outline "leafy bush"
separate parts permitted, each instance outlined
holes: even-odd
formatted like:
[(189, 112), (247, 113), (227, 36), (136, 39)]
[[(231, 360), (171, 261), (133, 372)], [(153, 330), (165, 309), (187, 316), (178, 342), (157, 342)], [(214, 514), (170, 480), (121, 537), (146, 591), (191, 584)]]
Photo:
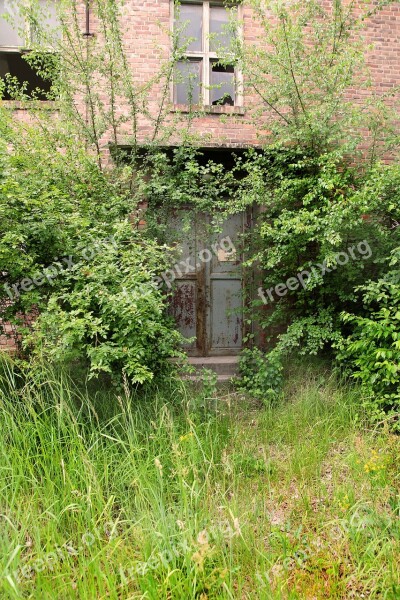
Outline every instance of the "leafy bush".
[(165, 299), (153, 280), (162, 265), (166, 265), (165, 249), (148, 240), (144, 240), (134, 233), (129, 222), (120, 226), (111, 242), (105, 241), (90, 262), (81, 261), (65, 274), (54, 292), (49, 296), (46, 309), (36, 321), (33, 334), (26, 340), (26, 345), (33, 344), (34, 352), (56, 362), (71, 362), (77, 359), (89, 361), (91, 373), (107, 372), (113, 374), (124, 372), (132, 383), (143, 383), (152, 379), (156, 372), (159, 376), (166, 371), (168, 364), (167, 359), (176, 353), (180, 336), (172, 327), (165, 315)]
[[(268, 332), (267, 340), (273, 349), (264, 356), (258, 352), (244, 355), (242, 367), (245, 386), (258, 394), (275, 388), (270, 382), (270, 357), (274, 366), (290, 354), (313, 355), (323, 352), (335, 352), (339, 344), (365, 319), (369, 322), (376, 318), (360, 297), (358, 290), (368, 280), (381, 280), (387, 271), (387, 258), (399, 244), (399, 228), (396, 221), (400, 208), (400, 170), (398, 165), (375, 165), (365, 173), (348, 164), (338, 149), (317, 157), (298, 148), (287, 148), (277, 145), (256, 154), (253, 150), (241, 164), (246, 173), (240, 183), (240, 197), (248, 205), (262, 202), (263, 209), (259, 218), (257, 243), (252, 238), (253, 252), (247, 263), (261, 266), (259, 297), (255, 301), (261, 328)], [(387, 309), (393, 317), (388, 334), (396, 336), (396, 293), (396, 283), (389, 296), (388, 282), (385, 278), (381, 284), (387, 296), (387, 305), (382, 305), (382, 289), (372, 284), (367, 290), (372, 303), (374, 290), (381, 303), (377, 308), (383, 325)], [(394, 365), (387, 366), (393, 385), (398, 385), (399, 375)], [(353, 318), (341, 319), (341, 312), (353, 313)], [(382, 410), (390, 409), (390, 401), (381, 403)]]
[(46, 133), (34, 127), (21, 131), (17, 124), (12, 123), (5, 111), (0, 111), (0, 137), (3, 144), (0, 150), (0, 270), (4, 284), (9, 286), (9, 290), (1, 286), (0, 293), (3, 298), (13, 297), (13, 303), (6, 316), (11, 317), (21, 311), (28, 310), (35, 303), (41, 310), (46, 303), (48, 295), (59, 281), (59, 277), (49, 277), (31, 290), (11, 287), (27, 278), (32, 279), (52, 266), (58, 260), (67, 265), (62, 257), (75, 256), (82, 250), (111, 235), (115, 224), (125, 219), (131, 203), (119, 173), (115, 170), (109, 173), (101, 171), (95, 160), (77, 140), (59, 140), (60, 144), (66, 143), (60, 152), (54, 150), (54, 140), (49, 140)]
[[(362, 287), (363, 300), (369, 313), (365, 316), (359, 316), (343, 312), (342, 318), (344, 322), (352, 325), (353, 331), (351, 335), (343, 340), (339, 347), (338, 358), (355, 379), (359, 379), (366, 393), (366, 407), (371, 414), (374, 420), (388, 420), (393, 429), (400, 432), (400, 274), (398, 270), (389, 272), (387, 276)], [(400, 248), (392, 254), (391, 266), (398, 265), (400, 261)]]
[(283, 380), (282, 372), (283, 368), (280, 354), (275, 349), (266, 355), (258, 348), (244, 349), (240, 356), (239, 367), (239, 373), (241, 378), (239, 382), (239, 387), (248, 391), (255, 397), (260, 399), (267, 403), (277, 399), (281, 391)]
[[(167, 268), (169, 257), (168, 249), (157, 245), (146, 231), (137, 231), (130, 216), (136, 207), (129, 185), (130, 170), (116, 165), (104, 172), (94, 156), (78, 141), (60, 137), (61, 151), (54, 151), (53, 142), (40, 129), (25, 127), (23, 144), (18, 141), (19, 130), (4, 113), (0, 113), (0, 124), (5, 142), (0, 155), (0, 225), (1, 319), (15, 323), (24, 341), (24, 350), (36, 356), (41, 355), (54, 362), (87, 361), (93, 375), (104, 372), (120, 377), (122, 371), (133, 383), (144, 383), (168, 369), (167, 358), (174, 354), (180, 339), (166, 313), (165, 298), (153, 281), (157, 274)], [(31, 333), (26, 327), (23, 316), (34, 309), (40, 314)]]

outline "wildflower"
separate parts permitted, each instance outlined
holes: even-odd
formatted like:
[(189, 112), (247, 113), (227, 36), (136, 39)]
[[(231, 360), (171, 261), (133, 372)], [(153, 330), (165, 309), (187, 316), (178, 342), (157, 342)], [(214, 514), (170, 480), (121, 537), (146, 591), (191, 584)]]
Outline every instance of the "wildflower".
[(179, 437), (180, 441), (185, 441), (191, 437), (193, 436), (193, 432), (190, 432), (188, 433)]
[(238, 517), (234, 517), (234, 516), (231, 510), (229, 510), (229, 513), (231, 518), (233, 522), (233, 528), (232, 537), (235, 536), (239, 537), (240, 535), (241, 537), (241, 530)]
[(156, 467), (159, 471), (160, 475), (162, 475), (162, 472), (163, 468), (161, 463), (157, 456), (154, 460), (155, 465)]
[(211, 551), (208, 541), (208, 534), (206, 530), (202, 530), (198, 535), (197, 540), (199, 547), (197, 551), (192, 554), (191, 558), (196, 564), (200, 571), (204, 570), (203, 569), (204, 562), (207, 556)]
[(350, 503), (348, 495), (346, 494), (339, 502), (340, 509), (345, 512), (350, 508)]
[(386, 468), (387, 460), (388, 456), (379, 455), (376, 450), (372, 450), (370, 459), (364, 464), (364, 471), (367, 473), (376, 473)]

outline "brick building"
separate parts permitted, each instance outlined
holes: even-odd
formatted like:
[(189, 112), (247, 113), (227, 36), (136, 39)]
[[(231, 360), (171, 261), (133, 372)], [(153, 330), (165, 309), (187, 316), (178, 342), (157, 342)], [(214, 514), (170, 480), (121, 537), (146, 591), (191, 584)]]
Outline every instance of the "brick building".
[[(247, 44), (262, 44), (263, 31), (253, 12), (245, 3), (233, 8), (224, 8), (220, 2), (190, 0), (181, 3), (179, 9), (175, 8), (173, 0), (126, 0), (121, 7), (121, 30), (128, 65), (134, 81), (143, 84), (150, 81), (172, 54), (172, 30), (182, 27), (182, 40), (190, 39), (185, 52), (189, 62), (178, 61), (176, 69), (184, 80), (170, 87), (167, 100), (172, 115), (179, 111), (186, 113), (189, 97), (187, 82), (192, 82), (191, 103), (204, 107), (203, 113), (193, 120), (193, 130), (206, 145), (215, 147), (230, 146), (240, 147), (257, 144), (260, 122), (255, 126), (249, 123), (247, 118), (249, 109), (261, 100), (242, 81), (241, 75), (232, 67), (218, 65), (218, 48), (230, 41), (227, 26), (230, 19), (237, 17), (240, 24), (239, 34)], [(369, 19), (363, 34), (365, 46), (374, 45), (368, 51), (367, 62), (376, 91), (380, 93), (388, 92), (400, 83), (399, 63), (400, 43), (400, 2), (392, 2)], [(22, 59), (21, 50), (28, 49), (31, 40), (35, 41), (35, 30), (20, 16), (16, 18), (18, 3), (24, 4), (25, 0), (0, 0), (0, 15), (11, 15), (16, 27), (2, 17), (0, 31), (0, 76), (10, 73), (22, 80), (29, 80), (33, 88), (40, 80)], [(78, 18), (81, 22), (81, 32), (90, 44), (101, 43), (101, 32), (95, 15), (86, 0), (77, 0)], [(39, 4), (47, 14), (49, 26), (57, 22), (55, 8), (56, 0), (40, 0)], [(154, 84), (151, 105), (156, 112), (164, 90)], [(139, 126), (139, 135), (145, 140), (150, 128), (149, 123), (142, 119)], [(129, 128), (122, 127), (119, 133), (122, 144)], [(352, 93), (355, 98), (366, 92), (355, 89)], [(324, 0), (323, 4), (330, 5), (330, 1)], [(124, 111), (125, 107), (121, 105), (119, 110)]]
[[(172, 126), (167, 145), (179, 145), (181, 133), (187, 126), (189, 113), (194, 112), (190, 120), (190, 131), (199, 146), (211, 153), (228, 156), (229, 152), (260, 144), (260, 134), (266, 133), (262, 115), (256, 120), (251, 117), (253, 108), (260, 106), (260, 98), (247, 86), (242, 74), (228, 61), (218, 62), (220, 48), (229, 45), (231, 33), (230, 21), (237, 19), (239, 24), (238, 35), (248, 44), (262, 44), (263, 31), (254, 13), (246, 4), (230, 3), (228, 8), (217, 1), (185, 0), (177, 8), (172, 0), (126, 0), (122, 6), (120, 28), (128, 69), (135, 84), (142, 86), (148, 83), (148, 111), (138, 115), (137, 142), (145, 144), (154, 133), (154, 117), (162, 104), (164, 123)], [(234, 242), (240, 231), (251, 223), (252, 215), (247, 214), (230, 219), (218, 240), (199, 240), (194, 230), (186, 251), (185, 260), (190, 257), (196, 265), (196, 272), (177, 277), (177, 289), (173, 306), (180, 329), (189, 337), (196, 336), (197, 341), (189, 350), (198, 356), (238, 354), (242, 346), (241, 286), (240, 257), (222, 249), (208, 261), (195, 262), (199, 251), (228, 237)], [(370, 18), (363, 32), (366, 46), (374, 44), (367, 52), (367, 61), (373, 83), (373, 90), (379, 94), (386, 93), (400, 84), (400, 1), (389, 4)], [(0, 29), (0, 77), (9, 73), (29, 82), (32, 89), (38, 84), (37, 75), (27, 67), (21, 56), (21, 50), (35, 40), (35, 28), (17, 13), (18, 29), (3, 20)], [(77, 22), (86, 45), (102, 44), (102, 32), (90, 2), (77, 0)], [(126, 121), (118, 127), (117, 144), (126, 148), (131, 142), (131, 124), (129, 120), (129, 108), (120, 98), (117, 108), (118, 115), (127, 115)], [(154, 78), (171, 59), (174, 42), (177, 36), (184, 46), (184, 52), (174, 66), (175, 74), (166, 86), (166, 78)], [(40, 0), (50, 25), (57, 22), (54, 0)], [(5, 97), (16, 117), (26, 118), (25, 109)], [(0, 14), (12, 13), (12, 4), (7, 0), (0, 0)], [(360, 89), (348, 92), (354, 100), (372, 92)], [(103, 136), (103, 148), (106, 153), (111, 138), (108, 132)], [(85, 111), (84, 103), (78, 100), (78, 105)]]

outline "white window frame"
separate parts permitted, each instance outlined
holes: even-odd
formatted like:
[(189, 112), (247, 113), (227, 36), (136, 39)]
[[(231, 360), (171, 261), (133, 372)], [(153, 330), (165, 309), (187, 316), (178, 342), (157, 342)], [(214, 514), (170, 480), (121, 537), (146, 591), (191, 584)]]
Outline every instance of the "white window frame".
[[(218, 54), (210, 50), (210, 34), (209, 30), (210, 22), (210, 7), (215, 6), (224, 7), (223, 1), (201, 0), (182, 0), (181, 4), (188, 4), (201, 5), (203, 9), (203, 31), (202, 50), (196, 51), (185, 51), (185, 57), (189, 60), (197, 60), (202, 62), (200, 86), (200, 97), (203, 105), (207, 107), (211, 106), (210, 99), (210, 75), (211, 73), (210, 64), (212, 60), (218, 60)], [(234, 106), (228, 108), (243, 107), (243, 79), (241, 71), (234, 66), (234, 75), (235, 91)], [(242, 13), (242, 7), (240, 4), (235, 7), (237, 12), (238, 24), (238, 34), (242, 40), (243, 34), (241, 25)], [(176, 8), (174, 0), (171, 0), (171, 8), (170, 12), (171, 18), (171, 31), (174, 32), (175, 22), (175, 14)], [(172, 82), (171, 91), (171, 97), (172, 101), (176, 106), (174, 95), (174, 82)], [(221, 108), (225, 108), (221, 104)]]

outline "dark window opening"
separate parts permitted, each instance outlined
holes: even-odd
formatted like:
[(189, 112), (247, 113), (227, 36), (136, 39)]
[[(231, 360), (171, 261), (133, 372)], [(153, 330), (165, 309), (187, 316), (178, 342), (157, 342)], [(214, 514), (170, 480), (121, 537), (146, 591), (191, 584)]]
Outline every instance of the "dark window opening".
[[(51, 88), (51, 82), (42, 78), (28, 63), (23, 57), (20, 52), (0, 52), (0, 76), (3, 80), (5, 75), (9, 74), (17, 79), (20, 85), (25, 83), (24, 93), (34, 97), (40, 100), (47, 100), (47, 95)], [(3, 91), (3, 100), (7, 100), (14, 99), (7, 88)]]

